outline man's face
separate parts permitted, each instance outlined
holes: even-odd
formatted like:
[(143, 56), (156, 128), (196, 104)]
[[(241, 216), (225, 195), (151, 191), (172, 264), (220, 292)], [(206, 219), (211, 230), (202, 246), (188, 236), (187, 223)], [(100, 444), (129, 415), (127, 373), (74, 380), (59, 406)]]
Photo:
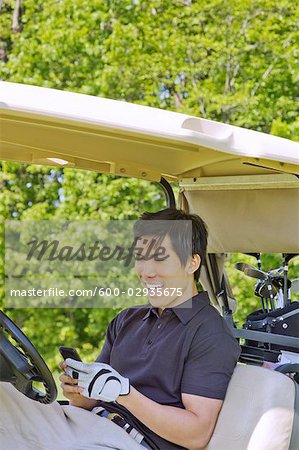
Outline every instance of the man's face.
[(138, 251), (136, 256), (135, 267), (136, 272), (147, 290), (149, 302), (155, 307), (162, 309), (180, 304), (192, 297), (194, 294), (194, 279), (193, 274), (188, 270), (190, 262), (189, 260), (184, 268), (179, 258), (173, 249), (170, 238), (167, 234), (164, 239), (158, 245), (166, 250), (163, 255), (157, 253), (158, 247), (153, 245), (153, 241), (157, 242), (158, 238), (151, 236), (143, 236), (137, 243)]

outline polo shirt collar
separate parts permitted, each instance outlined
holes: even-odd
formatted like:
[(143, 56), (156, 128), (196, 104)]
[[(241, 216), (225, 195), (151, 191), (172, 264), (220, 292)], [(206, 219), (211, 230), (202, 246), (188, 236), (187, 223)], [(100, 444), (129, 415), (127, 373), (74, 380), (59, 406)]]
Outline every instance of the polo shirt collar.
[(157, 316), (158, 318), (159, 316), (157, 309), (157, 308), (152, 307), (154, 306), (149, 306), (147, 311), (145, 315), (142, 320), (145, 320), (150, 317), (151, 314), (153, 314)]
[[(170, 308), (166, 308), (165, 311), (168, 310), (173, 311), (181, 322), (185, 325), (202, 309), (209, 303), (209, 299), (208, 295), (206, 291), (197, 294), (190, 299), (183, 303), (177, 306)], [(143, 318), (145, 320), (153, 314), (159, 317), (158, 310), (154, 306), (150, 306)]]

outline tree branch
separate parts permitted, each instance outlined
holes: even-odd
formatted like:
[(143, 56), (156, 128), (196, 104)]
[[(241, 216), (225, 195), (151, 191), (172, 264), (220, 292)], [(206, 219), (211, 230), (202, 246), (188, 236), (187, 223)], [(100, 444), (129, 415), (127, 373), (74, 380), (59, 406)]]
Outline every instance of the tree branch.
[[(229, 59), (227, 65), (227, 70), (225, 88), (225, 92), (231, 91), (233, 89), (235, 81), (240, 69), (240, 63), (235, 64), (231, 64), (230, 59), (230, 53), (229, 55)], [(258, 16), (260, 13), (259, 9), (252, 14), (248, 14), (244, 21), (243, 22), (242, 26), (238, 35), (238, 39), (240, 39), (245, 33), (249, 26), (251, 20)], [(231, 70), (234, 66), (233, 72), (230, 79), (229, 80)], [(234, 61), (235, 57), (234, 59), (233, 57), (233, 63)]]
[[(254, 96), (257, 91), (262, 84), (262, 83), (266, 78), (272, 70), (277, 60), (279, 59), (280, 55), (276, 55), (271, 63), (263, 74), (260, 80), (257, 84), (251, 91), (251, 96)], [(289, 38), (285, 40), (282, 46), (282, 49), (284, 49), (290, 44), (291, 38), (290, 36)]]
[(204, 99), (201, 95), (201, 97), (199, 97), (199, 100), (201, 112), (202, 117), (204, 117), (205, 119), (206, 115), (206, 111), (205, 106)]
[(19, 32), (21, 27), (20, 26), (19, 20), (20, 14), (21, 0), (16, 0), (13, 15), (12, 32), (15, 34)]
[(226, 75), (225, 84), (224, 93), (227, 94), (230, 90), (230, 84), (231, 82), (230, 78), (231, 62), (231, 53), (229, 52), (227, 57), (226, 70)]
[[(191, 77), (192, 84), (196, 92), (198, 92), (198, 89), (195, 78), (194, 77), (192, 70), (190, 73)], [(195, 64), (191, 56), (191, 53), (189, 49), (188, 48), (187, 53), (188, 59), (191, 66), (194, 68)]]

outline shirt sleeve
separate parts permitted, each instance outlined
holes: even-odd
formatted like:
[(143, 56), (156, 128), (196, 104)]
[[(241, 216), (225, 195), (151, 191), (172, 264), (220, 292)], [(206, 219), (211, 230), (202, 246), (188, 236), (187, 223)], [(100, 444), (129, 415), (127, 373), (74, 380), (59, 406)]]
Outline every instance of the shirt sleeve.
[(194, 338), (184, 366), (181, 388), (182, 393), (197, 395), (205, 397), (223, 400), (225, 396), (227, 388), (240, 354), (240, 348), (235, 338), (227, 332), (212, 333), (203, 339), (199, 337), (201, 333), (197, 333)]
[(116, 316), (109, 324), (107, 329), (105, 341), (99, 356), (97, 357), (96, 362), (104, 363), (106, 364), (110, 364), (110, 356), (113, 344), (117, 334), (118, 322), (118, 317), (120, 316)]

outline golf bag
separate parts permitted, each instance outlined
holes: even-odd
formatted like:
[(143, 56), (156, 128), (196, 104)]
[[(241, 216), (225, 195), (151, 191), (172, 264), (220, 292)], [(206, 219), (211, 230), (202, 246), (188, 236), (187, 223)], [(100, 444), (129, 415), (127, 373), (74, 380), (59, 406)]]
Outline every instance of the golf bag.
[[(243, 326), (243, 328), (248, 330), (259, 331), (282, 335), (289, 336), (299, 337), (299, 302), (294, 302), (282, 308), (279, 308), (266, 313), (261, 310), (256, 311), (248, 315), (246, 322)], [(299, 349), (291, 347), (272, 344), (263, 344), (255, 341), (247, 340), (245, 345), (267, 348), (273, 350), (284, 350), (299, 353)]]

